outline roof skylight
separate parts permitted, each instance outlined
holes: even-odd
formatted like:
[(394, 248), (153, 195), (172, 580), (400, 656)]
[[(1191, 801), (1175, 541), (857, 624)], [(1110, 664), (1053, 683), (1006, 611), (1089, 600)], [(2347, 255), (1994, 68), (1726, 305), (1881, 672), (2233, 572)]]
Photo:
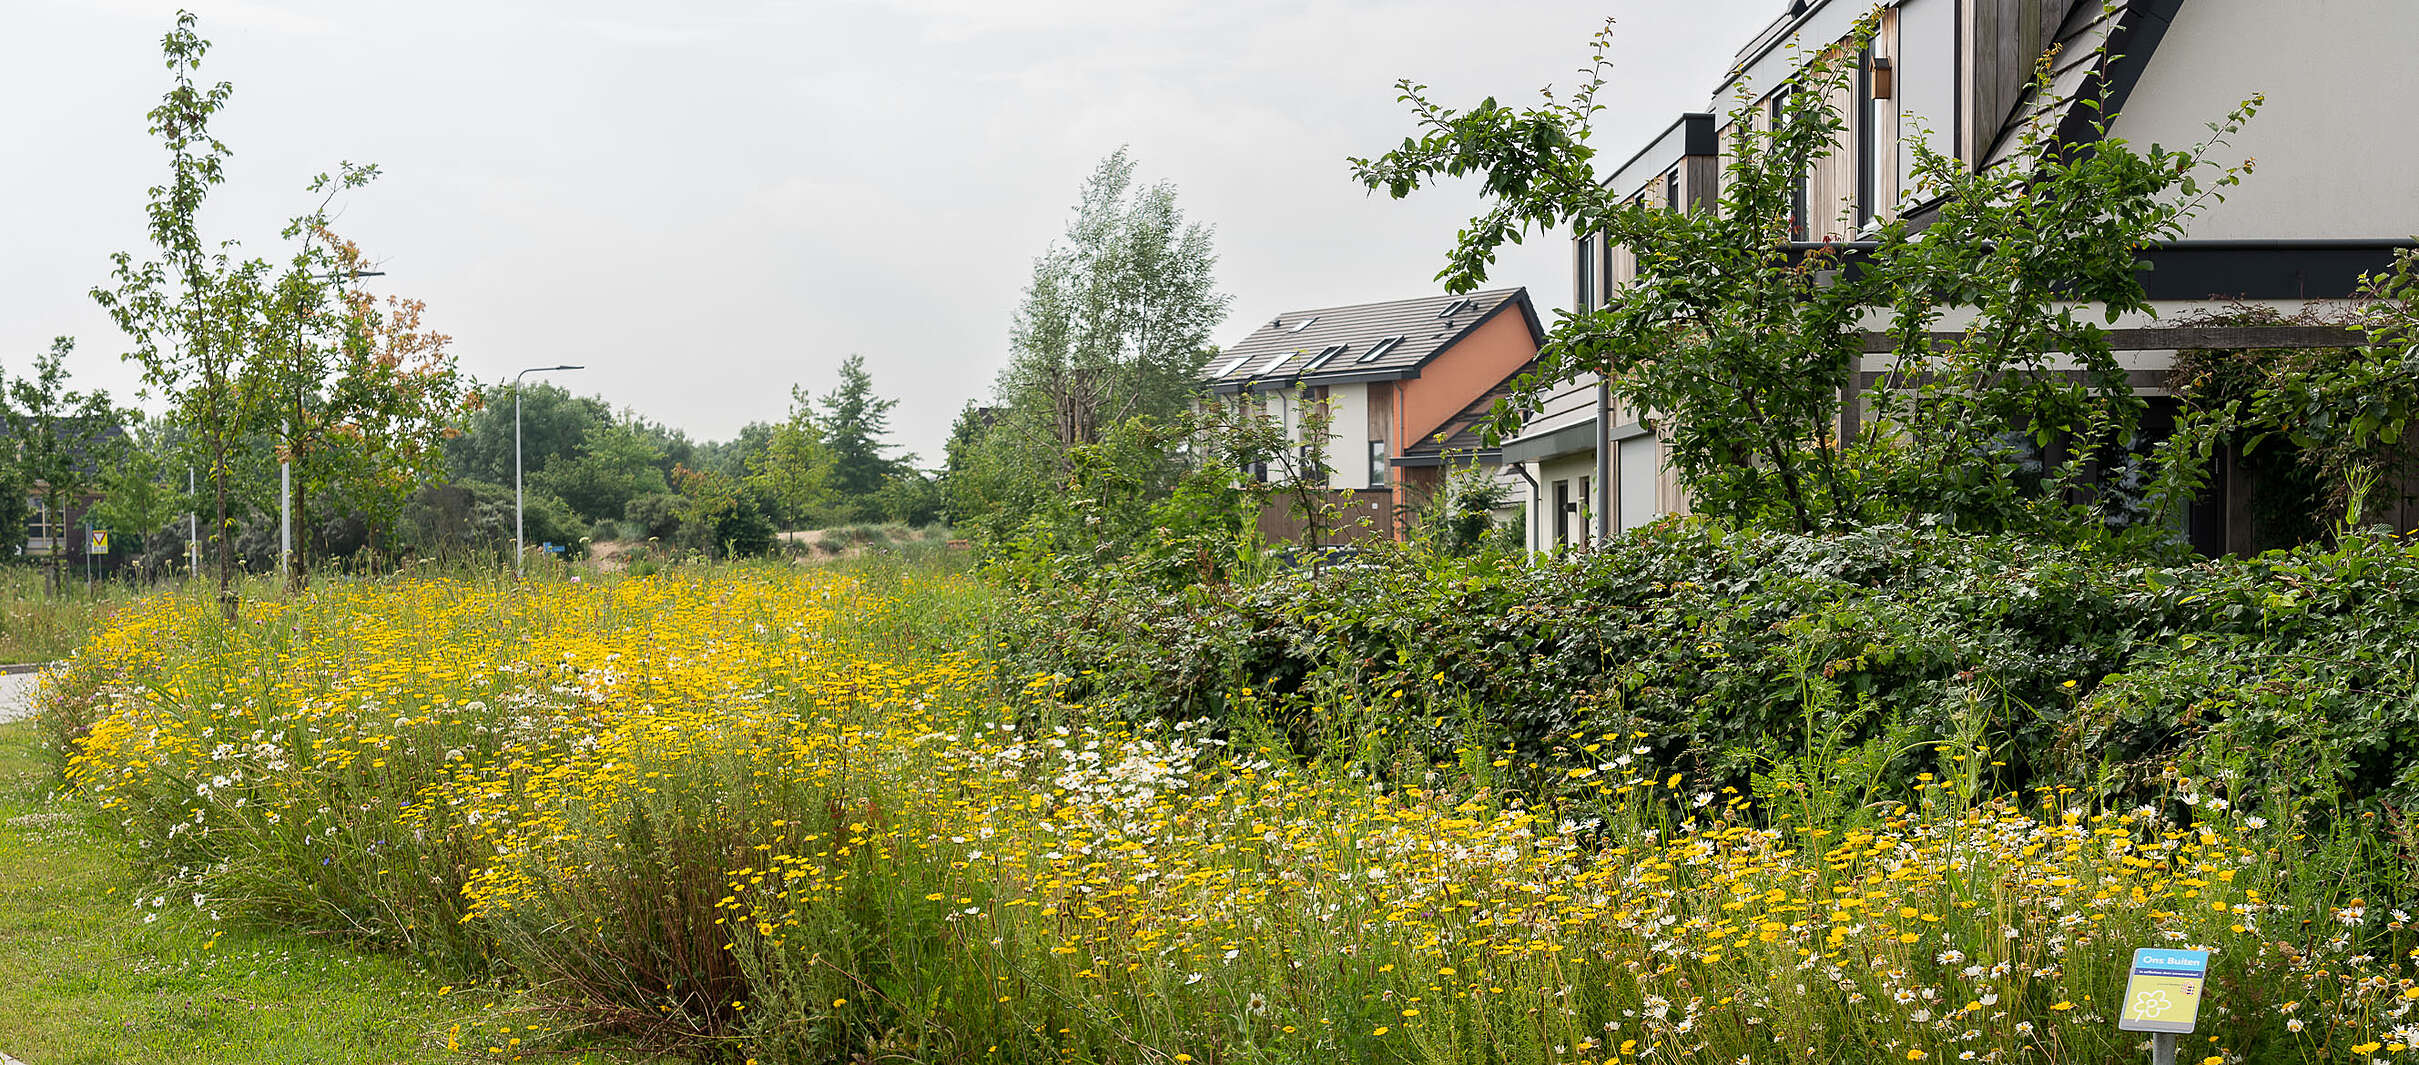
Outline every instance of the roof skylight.
[(1282, 364), (1296, 355), (1300, 354), (1299, 350), (1282, 350), (1269, 357), (1265, 362), (1252, 372), (1254, 376), (1261, 376), (1269, 374)]
[(1321, 369), (1331, 361), (1345, 352), (1349, 346), (1345, 344), (1336, 344), (1324, 348), (1321, 352), (1302, 368), (1302, 373), (1307, 374), (1316, 372)]
[(1223, 378), (1235, 373), (1252, 357), (1249, 353), (1235, 358), (1213, 371), (1211, 376), (1215, 378)]
[(1385, 338), (1374, 345), (1357, 359), (1355, 363), (1366, 363), (1380, 358), (1402, 344), (1407, 339), (1402, 334)]

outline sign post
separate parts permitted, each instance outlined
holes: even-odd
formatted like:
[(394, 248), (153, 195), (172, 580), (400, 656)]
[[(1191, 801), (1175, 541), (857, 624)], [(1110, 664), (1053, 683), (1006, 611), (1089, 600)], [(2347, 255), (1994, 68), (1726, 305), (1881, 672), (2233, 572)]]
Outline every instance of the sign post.
[(2135, 951), (2119, 1020), (2119, 1030), (2152, 1033), (2153, 1065), (2175, 1065), (2177, 1035), (2194, 1031), (2198, 1007), (2207, 972), (2209, 951), (2142, 948)]

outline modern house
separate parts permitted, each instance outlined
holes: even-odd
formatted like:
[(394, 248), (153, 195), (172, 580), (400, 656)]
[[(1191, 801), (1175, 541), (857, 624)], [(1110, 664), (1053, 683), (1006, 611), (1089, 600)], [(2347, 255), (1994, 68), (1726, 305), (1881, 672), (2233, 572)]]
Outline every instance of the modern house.
[[(1328, 426), (1323, 487), (1350, 496), (1346, 525), (1369, 519), (1368, 526), (1399, 533), (1398, 515), (1419, 502), (1455, 467), (1499, 464), (1499, 454), (1480, 440), (1474, 425), (1534, 362), (1544, 330), (1525, 288), (1287, 311), (1267, 320), (1211, 361), (1204, 388), (1214, 397), (1257, 403), (1298, 447), (1313, 404), (1324, 409)], [(1272, 512), (1263, 516), (1263, 532), (1275, 539), (1291, 539), (1301, 532), (1298, 519)]]
[[(80, 565), (84, 564), (92, 533), (84, 524), (85, 514), (101, 498), (97, 485), (88, 484), (78, 499), (54, 499), (49, 483), (38, 479), (27, 486), (26, 525), (23, 540), (10, 552), (16, 556), (46, 558), (63, 555)], [(123, 427), (112, 422), (91, 426), (71, 418), (73, 428), (65, 431), (73, 465), (87, 478), (99, 476), (99, 456), (126, 437)], [(4, 427), (0, 427), (0, 446), (15, 448)], [(90, 445), (79, 444), (88, 432)]]
[[(2157, 313), (2112, 323), (2118, 329), (2160, 326), (2197, 311), (2252, 304), (2290, 312), (2353, 296), (2362, 273), (2383, 271), (2419, 229), (2419, 140), (2384, 133), (2402, 126), (2402, 102), (2419, 93), (2419, 67), (2407, 55), (2419, 35), (2419, 5), (2403, 0), (2337, 0), (2287, 7), (2255, 0), (2002, 0), (1775, 0), (1780, 16), (1743, 46), (1704, 113), (1684, 114), (1603, 179), (1615, 193), (1679, 211), (1713, 208), (1740, 114), (1757, 123), (1815, 54), (1847, 47), (1860, 20), (1879, 11), (1876, 36), (1855, 54), (1851, 87), (1832, 102), (1848, 120), (1831, 154), (1802, 179), (1791, 234), (1809, 245), (1853, 243), (1893, 217), (1918, 225), (1937, 204), (1919, 201), (1913, 169), (1917, 139), (1970, 167), (2008, 162), (2021, 127), (2038, 117), (2070, 143), (2098, 136), (2087, 100), (2108, 93), (2109, 138), (2181, 148), (2207, 139), (2209, 125), (2255, 94), (2265, 94), (2263, 110), (2216, 154), (2222, 164), (2256, 159), (2256, 172), (2193, 221), (2184, 239), (2147, 250), (2144, 283)], [(1592, 379), (1563, 383), (1500, 454), (1536, 470), (1532, 506), (1574, 519), (1531, 523), (1531, 547), (1545, 551), (1688, 509), (1665, 463), (1651, 414), (1616, 409)], [(2242, 474), (2226, 462), (2187, 530), (2197, 546), (2211, 553), (2248, 547)], [(1636, 275), (1627, 251), (1584, 233), (1574, 240), (1573, 304), (1593, 308)], [(2159, 402), (2176, 349), (2119, 350), (2136, 391)], [(1859, 392), (1886, 371), (1888, 355), (1870, 355), (1858, 369)], [(2051, 92), (2033, 91), (2035, 61), (2054, 48)], [(2419, 500), (2406, 496), (2389, 520), (2419, 525)], [(1853, 434), (1859, 413), (1851, 396), (1841, 433)]]

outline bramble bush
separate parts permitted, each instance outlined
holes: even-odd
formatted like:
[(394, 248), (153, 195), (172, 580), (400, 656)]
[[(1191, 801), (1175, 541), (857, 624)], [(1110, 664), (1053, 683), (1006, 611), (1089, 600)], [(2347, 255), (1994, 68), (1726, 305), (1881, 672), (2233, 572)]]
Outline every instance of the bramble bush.
[(1276, 572), (1259, 581), (1178, 584), (1161, 570), (1104, 568), (1083, 582), (1029, 586), (1007, 624), (1018, 668), (1068, 676), (1068, 697), (1117, 718), (1276, 715), (1305, 750), (1336, 754), (1402, 746), (1443, 762), (1472, 745), (1509, 745), (1527, 757), (1573, 761), (1575, 731), (1643, 732), (1657, 757), (1711, 784), (1745, 785), (1773, 756), (1831, 734), (1850, 744), (1984, 743), (1996, 787), (2088, 783), (2117, 796), (2147, 767), (2182, 755), (2223, 761), (2251, 774), (2275, 766), (2300, 796), (2394, 819), (2419, 793), (2419, 545), (2355, 533), (2334, 547), (2171, 565), (2017, 538), (1888, 525), (1819, 538), (1670, 520), (1584, 555), (1520, 565), (1498, 556), (1455, 558), (1415, 548), (1371, 548), (1349, 567)]

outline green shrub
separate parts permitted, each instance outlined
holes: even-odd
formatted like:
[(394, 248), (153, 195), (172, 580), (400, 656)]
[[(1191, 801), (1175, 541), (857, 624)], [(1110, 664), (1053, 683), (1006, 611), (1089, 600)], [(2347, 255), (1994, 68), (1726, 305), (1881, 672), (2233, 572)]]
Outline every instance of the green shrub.
[(1700, 522), (1670, 522), (1628, 535), (1587, 554), (1520, 565), (1493, 554), (1460, 559), (1383, 545), (1321, 572), (1279, 571), (1252, 582), (1179, 584), (1115, 564), (1067, 583), (1030, 585), (1006, 623), (1021, 665), (1069, 677), (1069, 697), (1118, 717), (1238, 715), (1235, 693), (1250, 692), (1251, 714), (1276, 713), (1303, 750), (1342, 754), (1403, 747), (1442, 762), (1483, 744), (1575, 765), (1591, 757), (1569, 741), (1579, 730), (1639, 732), (1657, 762), (1689, 766), (1704, 783), (1747, 786), (1773, 757), (1833, 731), (1846, 743), (1980, 743), (1989, 749), (1990, 785), (2097, 784), (2115, 790), (2177, 756), (2296, 767), (2301, 794), (2399, 806), (2419, 799), (2419, 545), (2357, 536), (2339, 547), (2167, 567), (2028, 540), (1889, 526), (1829, 537), (1733, 532)]

